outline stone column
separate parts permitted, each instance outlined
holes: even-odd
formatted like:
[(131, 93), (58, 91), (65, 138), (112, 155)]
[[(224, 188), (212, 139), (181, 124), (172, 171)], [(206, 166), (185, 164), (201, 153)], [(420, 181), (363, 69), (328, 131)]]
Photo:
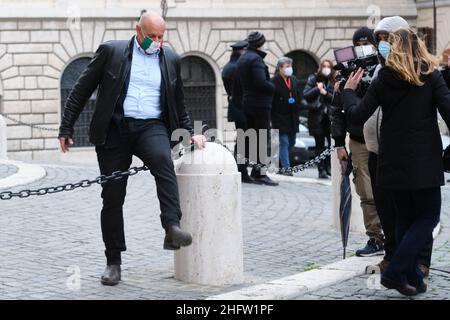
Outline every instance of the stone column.
[(223, 285), (238, 284), (243, 282), (243, 248), (241, 210), (241, 177), (234, 159), (230, 152), (220, 145), (208, 142), (206, 148), (185, 155), (175, 163), (179, 188), (181, 207), (183, 214), (181, 225), (182, 229), (191, 233), (193, 237), (192, 245), (182, 248), (175, 253), (175, 278), (184, 282), (208, 285)]

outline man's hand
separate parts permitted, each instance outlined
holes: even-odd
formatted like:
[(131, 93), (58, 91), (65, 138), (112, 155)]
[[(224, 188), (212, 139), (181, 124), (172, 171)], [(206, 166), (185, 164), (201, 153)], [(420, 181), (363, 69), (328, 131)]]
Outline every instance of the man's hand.
[(201, 149), (205, 148), (206, 144), (206, 137), (202, 135), (195, 135), (191, 137), (191, 143), (192, 143), (200, 149)]
[(341, 81), (339, 81), (335, 83), (334, 88), (334, 92), (336, 93), (340, 93), (340, 89)]
[(70, 137), (60, 137), (59, 139), (61, 151), (64, 153), (67, 152), (69, 152), (69, 148), (73, 145), (73, 139)]
[(341, 149), (337, 149), (337, 156), (340, 161), (348, 160), (348, 154), (346, 149), (344, 148), (339, 148)]
[(364, 69), (361, 68), (360, 67), (356, 73), (352, 72), (345, 86), (345, 89), (350, 89), (354, 91), (356, 90), (364, 74)]

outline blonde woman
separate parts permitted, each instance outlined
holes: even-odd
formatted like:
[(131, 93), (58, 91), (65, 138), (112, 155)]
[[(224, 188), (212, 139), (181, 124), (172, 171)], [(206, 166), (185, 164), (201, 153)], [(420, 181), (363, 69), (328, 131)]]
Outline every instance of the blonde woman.
[(423, 280), (423, 275), (418, 266), (418, 255), (428, 241), (440, 218), (441, 202), (441, 187), (444, 183), (442, 155), (442, 146), (437, 119), (438, 110), (447, 124), (450, 125), (450, 92), (441, 74), (437, 69), (438, 60), (428, 52), (423, 41), (412, 30), (400, 29), (390, 34), (387, 49), (386, 67), (382, 68), (362, 101), (358, 103), (355, 90), (363, 74), (363, 70), (358, 70), (347, 82), (342, 97), (346, 113), (350, 121), (358, 123), (366, 121), (381, 104), (383, 114), (380, 135), (380, 146), (377, 170), (377, 184), (390, 191), (398, 208), (398, 217), (397, 231), (398, 247), (389, 265), (382, 274), (381, 284), (390, 289), (396, 289), (401, 293), (409, 296), (426, 291), (427, 287)]

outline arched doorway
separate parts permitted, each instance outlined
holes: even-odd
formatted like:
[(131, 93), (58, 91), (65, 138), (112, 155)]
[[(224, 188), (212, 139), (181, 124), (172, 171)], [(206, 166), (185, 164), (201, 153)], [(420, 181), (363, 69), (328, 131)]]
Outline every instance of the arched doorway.
[(299, 80), (299, 85), (302, 91), (306, 84), (307, 80), (309, 76), (317, 71), (319, 66), (317, 60), (311, 55), (304, 51), (298, 50), (288, 53), (286, 56), (293, 59), (293, 64), (294, 74)]
[(201, 121), (209, 126), (209, 128), (217, 128), (216, 115), (216, 83), (214, 71), (207, 61), (197, 56), (185, 56), (181, 62), (181, 74), (184, 86), (184, 93), (186, 108), (190, 116), (192, 123), (195, 121)]
[[(64, 70), (61, 80), (61, 116), (63, 115), (66, 101), (70, 93), (78, 78), (92, 59), (88, 57), (82, 57), (71, 62)], [(74, 141), (74, 147), (86, 147), (91, 146), (89, 139), (89, 126), (95, 109), (96, 91), (95, 91), (88, 101), (80, 116), (75, 124), (73, 137)]]

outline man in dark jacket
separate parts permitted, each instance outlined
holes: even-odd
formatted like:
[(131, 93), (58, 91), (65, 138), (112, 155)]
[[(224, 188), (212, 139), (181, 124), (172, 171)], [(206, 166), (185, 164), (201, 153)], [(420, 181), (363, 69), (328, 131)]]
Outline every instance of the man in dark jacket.
[[(128, 170), (134, 155), (138, 156), (150, 170), (155, 179), (161, 211), (161, 221), (166, 233), (163, 248), (171, 251), (191, 244), (192, 236), (179, 228), (181, 215), (177, 182), (171, 157), (170, 135), (176, 128), (183, 128), (192, 133), (190, 120), (185, 110), (183, 95), (183, 86), (180, 74), (180, 58), (168, 48), (162, 46), (165, 29), (165, 23), (162, 17), (155, 13), (144, 13), (136, 26), (136, 35), (129, 41), (110, 41), (100, 45), (89, 65), (79, 78), (67, 100), (59, 132), (59, 138), (62, 151), (67, 152), (73, 143), (74, 124), (92, 93), (98, 87), (97, 102), (90, 129), (90, 141), (95, 144), (101, 175), (110, 175), (114, 172)], [(123, 205), (126, 192), (127, 178), (108, 182), (102, 185), (103, 208), (101, 214), (101, 224), (107, 265), (101, 279), (103, 285), (117, 285), (121, 278), (121, 252), (126, 250), (123, 221)], [(205, 140), (204, 136), (192, 136), (192, 140), (203, 147)]]
[[(224, 67), (222, 74), (222, 78), (228, 97), (228, 122), (234, 122), (236, 129), (248, 130), (245, 116), (242, 106), (242, 89), (238, 73), (237, 62), (240, 56), (244, 53), (248, 43), (244, 40), (231, 45), (233, 50), (229, 62)], [(238, 169), (241, 174), (242, 183), (253, 183), (254, 179), (249, 176), (246, 164), (238, 164)], [(237, 154), (237, 145), (236, 143), (234, 152)]]
[[(345, 146), (345, 142), (347, 131), (350, 135), (350, 151), (352, 156), (354, 181), (356, 191), (360, 198), (366, 232), (369, 239), (365, 247), (356, 251), (356, 256), (371, 256), (384, 254), (384, 248), (383, 244), (384, 238), (381, 223), (376, 208), (372, 188), (368, 164), (369, 152), (365, 144), (363, 129), (363, 124), (347, 122), (340, 100), (340, 92), (336, 91), (334, 96), (332, 117), (331, 132), (336, 147), (339, 160), (343, 160), (347, 158), (347, 152)], [(373, 36), (373, 31), (365, 27), (359, 29), (354, 33), (353, 42), (354, 46), (369, 45), (376, 47), (375, 40)]]
[[(270, 155), (270, 136), (271, 114), (271, 109), (274, 91), (274, 86), (270, 79), (268, 68), (263, 60), (267, 53), (263, 47), (266, 41), (264, 35), (258, 32), (251, 32), (248, 37), (248, 48), (244, 54), (238, 59), (238, 70), (243, 92), (243, 107), (247, 122), (247, 128), (256, 130), (257, 134), (257, 159), (258, 164), (263, 164), (260, 157), (260, 153), (261, 144), (266, 143), (268, 152), (267, 157)], [(251, 176), (255, 179), (255, 183), (273, 186), (279, 185), (266, 175), (266, 170), (253, 168)], [(266, 130), (266, 141), (260, 141), (264, 135), (260, 135), (262, 130)]]

